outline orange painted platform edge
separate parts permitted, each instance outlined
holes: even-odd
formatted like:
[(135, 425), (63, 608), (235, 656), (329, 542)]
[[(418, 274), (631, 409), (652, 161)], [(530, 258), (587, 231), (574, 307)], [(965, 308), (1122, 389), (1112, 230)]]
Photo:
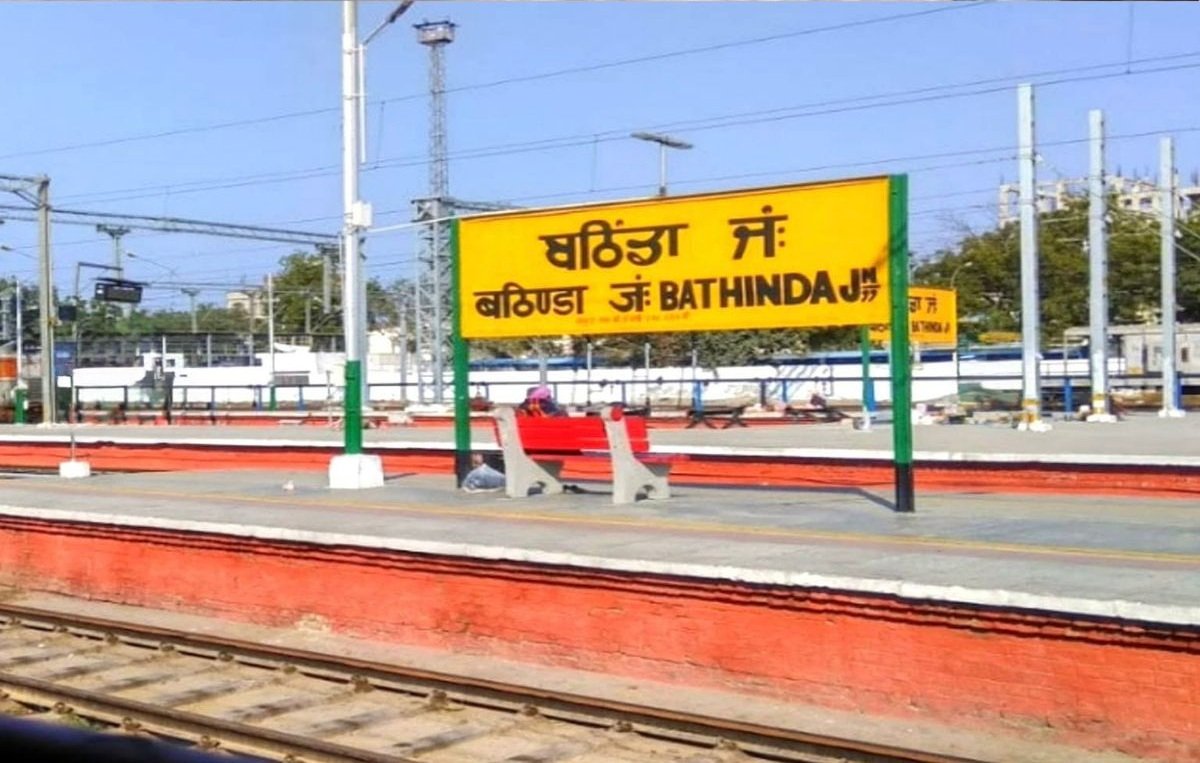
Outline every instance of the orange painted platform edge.
[(1047, 738), (1096, 749), (1114, 749), (1178, 763), (1200, 757), (1200, 628), (1143, 624), (1109, 619), (905, 599), (896, 596), (742, 583), (699, 581), (643, 573), (600, 571), (249, 538), (70, 522), (0, 518), (0, 584), (134, 605), (189, 612), (286, 628), (315, 617), (340, 634), (656, 681), (754, 694), (857, 712), (949, 722), (966, 727), (1013, 732), (1034, 727)]

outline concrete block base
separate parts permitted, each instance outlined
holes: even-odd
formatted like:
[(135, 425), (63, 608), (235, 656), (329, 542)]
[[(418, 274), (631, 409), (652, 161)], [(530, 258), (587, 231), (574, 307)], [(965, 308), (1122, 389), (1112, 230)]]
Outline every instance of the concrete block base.
[(1103, 414), (1097, 413), (1086, 416), (1086, 421), (1090, 423), (1116, 423), (1118, 420), (1116, 416), (1111, 414)]
[(1052, 425), (1044, 420), (1038, 419), (1030, 422), (1023, 421), (1018, 424), (1018, 431), (1043, 432), (1047, 432), (1052, 430)]
[(385, 484), (381, 458), (376, 455), (357, 454), (355, 455), (341, 455), (333, 457), (329, 466), (329, 487), (336, 490), (341, 489), (355, 490), (381, 487)]
[(1168, 409), (1162, 409), (1158, 412), (1159, 418), (1182, 418), (1186, 416), (1186, 412), (1184, 410), (1173, 408)]
[(59, 463), (59, 477), (65, 479), (78, 479), (90, 477), (91, 473), (90, 463), (86, 461), (72, 460), (74, 459)]

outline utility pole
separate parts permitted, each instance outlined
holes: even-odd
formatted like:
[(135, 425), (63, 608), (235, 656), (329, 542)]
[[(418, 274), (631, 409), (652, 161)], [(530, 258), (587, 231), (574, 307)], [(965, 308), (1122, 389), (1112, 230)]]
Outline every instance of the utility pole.
[(1175, 231), (1176, 187), (1173, 139), (1169, 136), (1161, 138), (1159, 185), (1161, 195), (1160, 214), (1161, 248), (1162, 378), (1162, 406), (1159, 412), (1160, 417), (1176, 418), (1184, 416), (1184, 412), (1176, 405), (1176, 394), (1178, 383), (1176, 363), (1176, 287)]
[(249, 309), (248, 313), (249, 317), (248, 325), (249, 329), (249, 341), (248, 360), (250, 365), (254, 365), (255, 345), (255, 340), (254, 336), (256, 325), (257, 299), (257, 290), (248, 289), (247, 294), (249, 301)]
[(4, 308), (0, 312), (0, 336), (6, 339), (11, 336), (11, 329), (9, 313), (9, 305), (12, 298), (6, 295), (4, 299), (0, 304)]
[(13, 394), (14, 415), (13, 424), (26, 424), (26, 387), (24, 379), (23, 312), (22, 286), (19, 280), (14, 278), (13, 282), (15, 289), (15, 328), (16, 376)]
[(1032, 84), (1023, 84), (1018, 87), (1020, 219), (1020, 252), (1023, 388), (1021, 421), (1018, 428), (1023, 431), (1047, 431), (1050, 427), (1040, 417), (1040, 311), (1038, 273), (1038, 212), (1036, 191), (1034, 95)]
[[(1091, 370), (1091, 412), (1087, 419), (1091, 422), (1115, 422), (1117, 418), (1108, 412), (1107, 342), (1108, 338), (1107, 250), (1105, 214), (1107, 198), (1104, 159), (1104, 119), (1102, 110), (1091, 110), (1089, 114), (1090, 161), (1088, 218), (1089, 288), (1090, 360)], [(1066, 358), (1064, 346), (1064, 366)]]
[(22, 286), (19, 280), (14, 279), (15, 293), (15, 324), (16, 380), (19, 386), (23, 379), (23, 363), (24, 359), (23, 334), (24, 330), (23, 319), (23, 309)]
[(200, 290), (193, 288), (184, 288), (180, 291), (189, 298), (190, 307), (191, 329), (191, 333), (195, 334), (198, 333), (198, 320), (196, 299)]
[(118, 279), (124, 279), (123, 268), (123, 259), (122, 238), (132, 231), (129, 227), (115, 225), (99, 224), (95, 226), (98, 232), (105, 233), (111, 237), (113, 242), (114, 266)]
[(399, 336), (401, 341), (399, 363), (399, 371), (401, 386), (401, 403), (408, 404), (407, 378), (409, 345), (408, 332), (408, 322), (407, 307), (403, 291), (397, 295), (397, 311), (399, 319)]
[(53, 285), (53, 267), (51, 259), (50, 230), (49, 178), (42, 177), (37, 180), (37, 209), (39, 233), (39, 265), (40, 273), (39, 296), (39, 329), (43, 423), (54, 424), (58, 421), (56, 398), (55, 349), (54, 327), (55, 323)]
[(277, 402), (275, 382), (275, 322), (273, 274), (268, 273), (267, 278), (267, 291), (268, 349), (269, 368), (268, 366), (269, 402), (268, 410), (273, 411), (277, 410)]

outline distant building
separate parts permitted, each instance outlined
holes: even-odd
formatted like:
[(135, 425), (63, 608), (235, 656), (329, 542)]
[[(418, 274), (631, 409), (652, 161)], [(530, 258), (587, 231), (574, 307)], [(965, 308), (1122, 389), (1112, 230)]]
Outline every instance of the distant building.
[[(1109, 192), (1116, 194), (1117, 202), (1123, 208), (1157, 215), (1161, 205), (1161, 196), (1157, 185), (1153, 181), (1115, 176), (1109, 176), (1106, 181)], [(1050, 213), (1064, 208), (1071, 200), (1085, 197), (1088, 191), (1088, 178), (1076, 179), (1062, 179), (1039, 183), (1037, 192), (1039, 213)], [(1019, 186), (1015, 184), (1004, 184), (999, 187), (998, 204), (998, 221), (1001, 226), (1019, 220)], [(1186, 215), (1193, 205), (1200, 203), (1200, 184), (1180, 188), (1176, 214), (1181, 217)]]
[[(1162, 373), (1162, 326), (1155, 324), (1138, 325), (1109, 325), (1108, 332), (1116, 357), (1124, 358), (1126, 371), (1129, 375), (1158, 374)], [(1200, 374), (1200, 324), (1177, 323), (1175, 336), (1176, 348), (1176, 368), (1180, 374)], [(1066, 330), (1065, 335), (1066, 340), (1084, 341), (1090, 336), (1090, 329), (1086, 327), (1073, 327)]]
[(266, 320), (267, 316), (266, 299), (256, 290), (247, 290), (243, 291), (230, 291), (225, 294), (225, 305), (227, 309), (232, 310), (239, 309), (247, 315), (257, 319)]

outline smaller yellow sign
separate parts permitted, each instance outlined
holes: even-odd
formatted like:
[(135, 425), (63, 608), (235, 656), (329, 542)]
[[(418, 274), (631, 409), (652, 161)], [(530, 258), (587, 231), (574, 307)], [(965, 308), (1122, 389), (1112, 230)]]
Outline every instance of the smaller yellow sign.
[[(948, 345), (952, 346), (957, 344), (957, 296), (955, 290), (921, 287), (909, 287), (908, 309), (910, 321), (910, 342), (928, 345)], [(878, 342), (890, 342), (890, 328), (886, 324), (870, 326), (870, 340)]]

